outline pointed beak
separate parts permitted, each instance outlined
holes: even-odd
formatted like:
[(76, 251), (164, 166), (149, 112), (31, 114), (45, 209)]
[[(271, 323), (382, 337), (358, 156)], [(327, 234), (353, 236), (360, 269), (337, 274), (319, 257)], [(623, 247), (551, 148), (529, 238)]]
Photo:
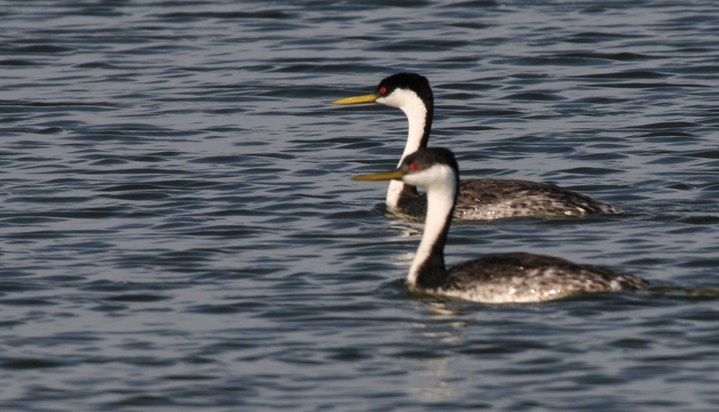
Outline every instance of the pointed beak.
[(398, 169), (388, 172), (372, 174), (352, 176), (352, 180), (359, 181), (370, 181), (393, 180), (401, 180), (406, 173)]
[(377, 100), (378, 96), (374, 94), (367, 95), (357, 96), (339, 99), (332, 101), (333, 104), (346, 105), (354, 104), (369, 103), (375, 102)]

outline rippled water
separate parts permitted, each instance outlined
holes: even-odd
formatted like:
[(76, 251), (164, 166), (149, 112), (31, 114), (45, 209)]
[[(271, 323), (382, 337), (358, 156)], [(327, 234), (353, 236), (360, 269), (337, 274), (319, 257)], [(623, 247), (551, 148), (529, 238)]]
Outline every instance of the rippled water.
[[(719, 258), (719, 103), (719, 16), (714, 2), (500, 1), (315, 1), (295, 2), (164, 1), (0, 2), (0, 195), (1, 410), (344, 410), (713, 410), (719, 408), (718, 276)], [(464, 177), (491, 176), (551, 181), (625, 209), (626, 216), (583, 219), (527, 219), (455, 225), (450, 236), (449, 263), (491, 252), (523, 250), (616, 268), (649, 278), (657, 287), (638, 293), (588, 296), (539, 305), (493, 306), (442, 300), (408, 294), (403, 280), (422, 227), (383, 215), (384, 183), (350, 182), (350, 175), (394, 167), (404, 144), (406, 122), (401, 112), (381, 106), (335, 107), (330, 100), (371, 91), (382, 77), (400, 71), (419, 71), (433, 82), (437, 106), (432, 143), (455, 149)]]

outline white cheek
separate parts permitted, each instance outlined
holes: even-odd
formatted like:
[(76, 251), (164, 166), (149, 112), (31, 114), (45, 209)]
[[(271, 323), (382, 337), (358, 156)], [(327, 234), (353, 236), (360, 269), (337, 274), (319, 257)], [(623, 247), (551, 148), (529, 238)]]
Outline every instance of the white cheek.
[(401, 179), (406, 183), (415, 186), (424, 187), (426, 181), (427, 180), (422, 178), (422, 173), (417, 173), (413, 174), (406, 175)]
[(431, 185), (435, 179), (436, 171), (432, 170), (435, 168), (429, 168), (418, 172), (414, 172), (410, 174), (405, 175), (403, 179), (405, 183), (424, 188)]
[(391, 94), (376, 99), (376, 102), (388, 106), (401, 109), (404, 111), (414, 112), (415, 111), (425, 111), (424, 104), (418, 95), (413, 91), (399, 88), (394, 90)]
[(387, 96), (381, 97), (376, 99), (376, 102), (390, 107), (398, 108), (400, 107), (402, 103), (401, 99), (398, 98), (396, 93)]
[(446, 187), (451, 187), (454, 183), (454, 174), (451, 168), (444, 166), (434, 166), (419, 172), (406, 175), (403, 177), (403, 181), (408, 184), (424, 188), (435, 186)]

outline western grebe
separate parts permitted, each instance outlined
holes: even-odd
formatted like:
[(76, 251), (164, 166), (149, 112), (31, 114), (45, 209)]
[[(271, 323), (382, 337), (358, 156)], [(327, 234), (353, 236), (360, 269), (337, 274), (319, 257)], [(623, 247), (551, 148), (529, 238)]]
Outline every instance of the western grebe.
[(385, 173), (355, 176), (352, 180), (401, 180), (407, 184), (421, 187), (426, 191), (428, 203), (423, 234), (407, 278), (410, 288), (422, 292), (486, 303), (520, 303), (548, 301), (584, 292), (601, 292), (639, 289), (649, 283), (645, 280), (635, 276), (613, 272), (607, 269), (584, 264), (577, 264), (560, 258), (526, 253), (512, 253), (489, 256), (465, 262), (446, 270), (444, 260), (444, 248), (457, 198), (458, 168), (453, 152), (440, 148), (423, 148), (405, 158), (396, 170)]
[[(622, 212), (608, 205), (586, 196), (553, 184), (520, 180), (494, 179), (473, 179), (460, 181), (457, 203), (454, 216), (458, 219), (477, 220), (491, 220), (501, 218), (535, 216), (545, 217), (552, 216), (583, 216), (597, 213), (618, 214)], [(428, 80), (419, 74), (411, 73), (398, 73), (382, 80), (373, 94), (358, 96), (335, 100), (333, 103), (342, 105), (374, 102), (401, 109), (408, 118), (408, 136), (402, 159), (409, 154), (427, 146), (430, 134), (433, 115), (433, 95)], [(396, 214), (423, 217), (426, 207), (426, 198), (417, 192), (416, 188), (399, 181), (392, 181), (389, 185), (386, 198), (386, 203), (390, 211)]]

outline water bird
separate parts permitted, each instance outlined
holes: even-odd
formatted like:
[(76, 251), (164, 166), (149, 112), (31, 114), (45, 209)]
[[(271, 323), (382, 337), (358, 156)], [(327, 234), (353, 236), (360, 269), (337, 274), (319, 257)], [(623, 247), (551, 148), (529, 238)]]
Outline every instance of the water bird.
[(548, 301), (586, 292), (604, 292), (640, 289), (648, 284), (646, 280), (632, 275), (614, 272), (608, 269), (585, 264), (578, 264), (561, 258), (527, 253), (511, 253), (492, 255), (461, 263), (447, 270), (443, 253), (457, 199), (459, 180), (459, 169), (453, 153), (449, 150), (441, 148), (423, 148), (405, 157), (397, 169), (383, 173), (355, 176), (352, 180), (400, 180), (409, 185), (420, 187), (426, 191), (427, 203), (424, 232), (407, 277), (410, 288), (419, 292), (485, 303), (523, 303)]
[[(549, 183), (504, 179), (473, 179), (460, 181), (457, 203), (454, 214), (455, 219), (474, 220), (489, 220), (514, 217), (540, 217), (583, 216), (600, 213), (611, 214), (622, 214), (620, 210), (582, 194)], [(398, 73), (383, 79), (372, 94), (351, 97), (335, 100), (334, 104), (345, 105), (376, 102), (387, 106), (401, 109), (406, 115), (408, 122), (408, 132), (407, 141), (401, 159), (421, 148), (427, 147), (433, 118), (434, 105), (433, 94), (429, 82), (425, 77), (415, 73)], [(426, 197), (418, 192), (416, 188), (401, 181), (390, 181), (386, 197), (386, 204), (390, 212), (397, 215), (416, 218), (424, 215), (426, 208)]]

